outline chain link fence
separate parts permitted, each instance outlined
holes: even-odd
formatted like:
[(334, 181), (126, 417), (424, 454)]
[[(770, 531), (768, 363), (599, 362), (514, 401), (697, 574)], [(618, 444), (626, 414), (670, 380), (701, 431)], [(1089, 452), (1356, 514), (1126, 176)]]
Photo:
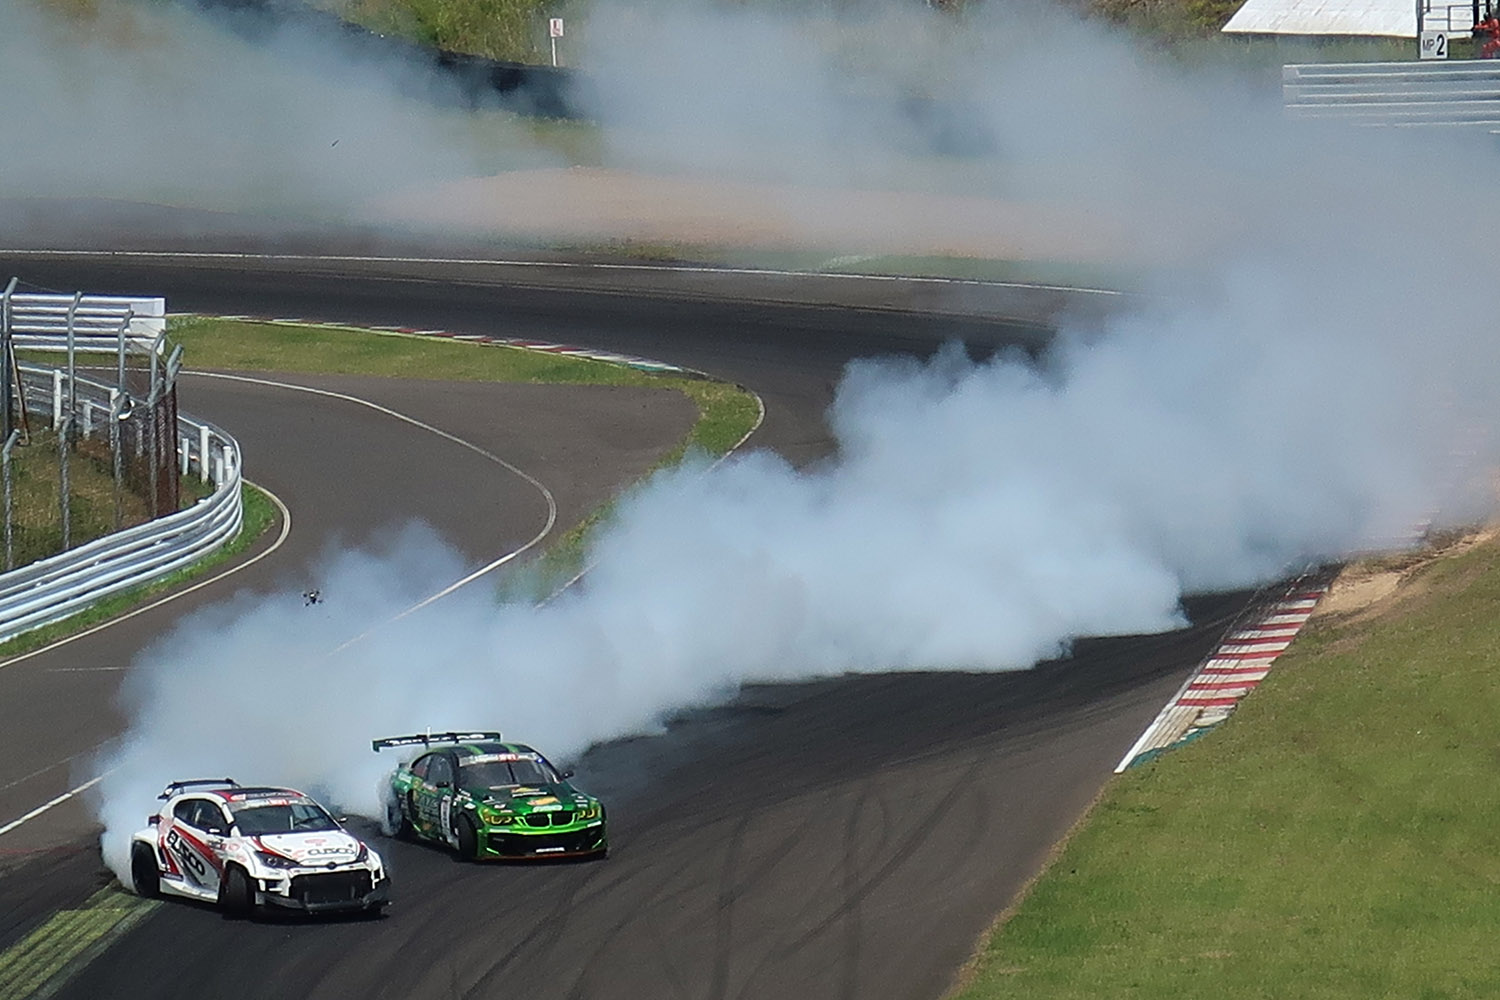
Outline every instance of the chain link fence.
[[(166, 340), (165, 301), (27, 291), (13, 279), (0, 293), (0, 429), (0, 490), (3, 494), (5, 572), (0, 573), (0, 641), (75, 613), (102, 597), (156, 579), (211, 552), (237, 533), (242, 522), (240, 452), (233, 438), (209, 424), (178, 414), (176, 387), (183, 351)], [(56, 488), (54, 554), (22, 553), (17, 542), (26, 526), (17, 515), (17, 486), (51, 468)], [(78, 484), (89, 478), (108, 484), (96, 499), (94, 523), (80, 532)], [(21, 470), (17, 451), (34, 449)]]

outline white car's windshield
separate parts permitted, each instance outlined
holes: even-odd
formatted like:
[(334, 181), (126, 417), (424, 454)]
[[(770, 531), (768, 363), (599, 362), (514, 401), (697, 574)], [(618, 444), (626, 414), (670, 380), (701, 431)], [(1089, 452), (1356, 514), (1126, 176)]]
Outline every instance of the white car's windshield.
[(252, 803), (238, 804), (231, 807), (236, 822), (242, 834), (250, 836), (338, 830), (338, 825), (328, 813), (315, 803), (309, 800), (271, 804), (258, 804)]

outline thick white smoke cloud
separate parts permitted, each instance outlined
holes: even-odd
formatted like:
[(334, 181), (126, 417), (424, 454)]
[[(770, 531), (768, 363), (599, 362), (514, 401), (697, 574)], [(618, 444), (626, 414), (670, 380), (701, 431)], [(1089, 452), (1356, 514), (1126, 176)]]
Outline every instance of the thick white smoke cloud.
[(308, 608), (294, 595), (238, 601), (190, 621), (136, 663), (130, 679), (132, 730), (105, 763), (106, 854), (118, 872), (142, 803), (170, 776), (220, 773), (307, 786), (357, 812), (379, 815), (382, 762), (367, 749), (370, 737), (436, 727), (497, 726), (566, 758), (603, 739), (651, 729), (667, 709), (723, 698), (743, 682), (898, 669), (1019, 669), (1064, 651), (1076, 636), (1161, 630), (1177, 624), (1183, 591), (1263, 581), (1305, 558), (1392, 541), (1444, 501), (1477, 499), (1449, 492), (1459, 468), (1440, 442), (1455, 441), (1472, 413), (1429, 404), (1431, 385), (1402, 356), (1351, 348), (1336, 299), (1318, 310), (1315, 296), (1262, 270), (1237, 275), (1209, 306), (1153, 310), (1099, 333), (1068, 330), (1044, 367), (1006, 356), (975, 365), (954, 349), (930, 361), (868, 361), (852, 366), (831, 413), (840, 455), (814, 470), (796, 470), (766, 453), (660, 475), (628, 497), (594, 551), (598, 566), (581, 586), (543, 607), (496, 605), (475, 587), (394, 623), (380, 624), (461, 573), (461, 564), (429, 532), (411, 529), (384, 554), (335, 554), (325, 562), (324, 603)]
[[(622, 162), (701, 171), (739, 168), (836, 184), (868, 178), (930, 190), (971, 189), (1086, 208), (1133, 234), (1139, 260), (1161, 266), (1151, 301), (1096, 328), (1068, 322), (1043, 364), (1006, 356), (975, 365), (953, 350), (928, 363), (872, 359), (852, 366), (830, 415), (838, 457), (802, 471), (764, 454), (660, 476), (630, 496), (594, 551), (598, 566), (582, 587), (541, 608), (494, 605), (473, 588), (331, 652), (462, 572), (435, 538), (409, 532), (384, 555), (332, 554), (324, 567), (326, 604), (308, 608), (293, 597), (247, 598), (185, 623), (132, 668), (130, 731), (101, 767), (107, 856), (119, 871), (123, 841), (165, 779), (218, 772), (313, 787), (352, 809), (375, 812), (382, 762), (367, 750), (369, 737), (430, 727), (497, 725), (564, 757), (608, 737), (649, 729), (667, 709), (723, 696), (741, 682), (890, 669), (1019, 669), (1064, 650), (1076, 636), (1171, 628), (1184, 591), (1255, 583), (1308, 559), (1390, 542), (1430, 516), (1460, 518), (1487, 509), (1480, 472), (1492, 465), (1498, 352), (1483, 274), (1491, 219), (1450, 210), (1434, 225), (1432, 207), (1468, 204), (1467, 178), (1487, 175), (1490, 154), (1456, 138), (1290, 129), (1231, 74), (1163, 68), (1120, 42), (1000, 7), (959, 27), (910, 9), (854, 20), (678, 5), (609, 14), (618, 30), (590, 32), (606, 141)], [(947, 158), (927, 119), (892, 112), (891, 95), (919, 90), (989, 135), (991, 159)], [(815, 33), (840, 27), (842, 49)]]

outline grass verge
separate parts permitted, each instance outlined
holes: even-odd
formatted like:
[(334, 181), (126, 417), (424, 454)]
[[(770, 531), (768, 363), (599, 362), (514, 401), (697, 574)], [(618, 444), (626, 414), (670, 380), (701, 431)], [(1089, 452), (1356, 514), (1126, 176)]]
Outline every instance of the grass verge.
[(1492, 540), (1407, 573), (1400, 590), (1368, 609), (1315, 619), (1271, 675), (1219, 731), (1117, 779), (1017, 910), (992, 933), (958, 999), (1190, 997), (1483, 997), (1500, 995), (1500, 965), (1492, 957), (1500, 918), (1500, 800), (1491, 792), (1500, 740), (1494, 721), (1500, 706), (1500, 615), (1500, 544)]
[(244, 552), (255, 540), (275, 523), (278, 515), (275, 504), (261, 491), (247, 484), (242, 487), (243, 525), (237, 536), (215, 552), (196, 563), (159, 580), (113, 595), (66, 619), (26, 633), (0, 644), (0, 659), (21, 655), (97, 625), (135, 608), (183, 583), (206, 574)]
[[(739, 386), (695, 376), (641, 371), (623, 366), (508, 347), (335, 326), (253, 322), (185, 316), (172, 322), (172, 332), (195, 367), (236, 370), (260, 370), (355, 374), (423, 379), (497, 381), (555, 384), (600, 384), (657, 388), (684, 393), (695, 403), (699, 416), (687, 435), (652, 470), (675, 466), (693, 451), (720, 456), (736, 445), (758, 422), (760, 413), (757, 397)], [(534, 563), (513, 575), (506, 593), (534, 597), (547, 593), (582, 569), (589, 534), (607, 520), (613, 505), (605, 505), (580, 524), (561, 532)]]
[[(32, 431), (28, 444), (12, 449), (12, 559), (17, 567), (63, 552), (59, 439), (51, 429), (39, 428)], [(77, 441), (68, 458), (70, 548), (77, 548), (114, 530), (114, 482), (108, 445), (97, 438)], [(122, 527), (130, 527), (141, 523), (149, 517), (144, 497), (127, 487), (121, 491)]]

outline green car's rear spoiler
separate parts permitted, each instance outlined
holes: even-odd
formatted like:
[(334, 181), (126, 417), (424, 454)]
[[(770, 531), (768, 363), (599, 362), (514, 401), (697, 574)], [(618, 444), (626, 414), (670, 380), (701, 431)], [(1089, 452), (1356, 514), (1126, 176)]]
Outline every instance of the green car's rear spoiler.
[(480, 741), (500, 741), (503, 735), (497, 731), (476, 731), (474, 732), (457, 732), (427, 733), (378, 739), (372, 740), (372, 750), (378, 752), (384, 749), (416, 745), (429, 746), (436, 743), (456, 743)]

